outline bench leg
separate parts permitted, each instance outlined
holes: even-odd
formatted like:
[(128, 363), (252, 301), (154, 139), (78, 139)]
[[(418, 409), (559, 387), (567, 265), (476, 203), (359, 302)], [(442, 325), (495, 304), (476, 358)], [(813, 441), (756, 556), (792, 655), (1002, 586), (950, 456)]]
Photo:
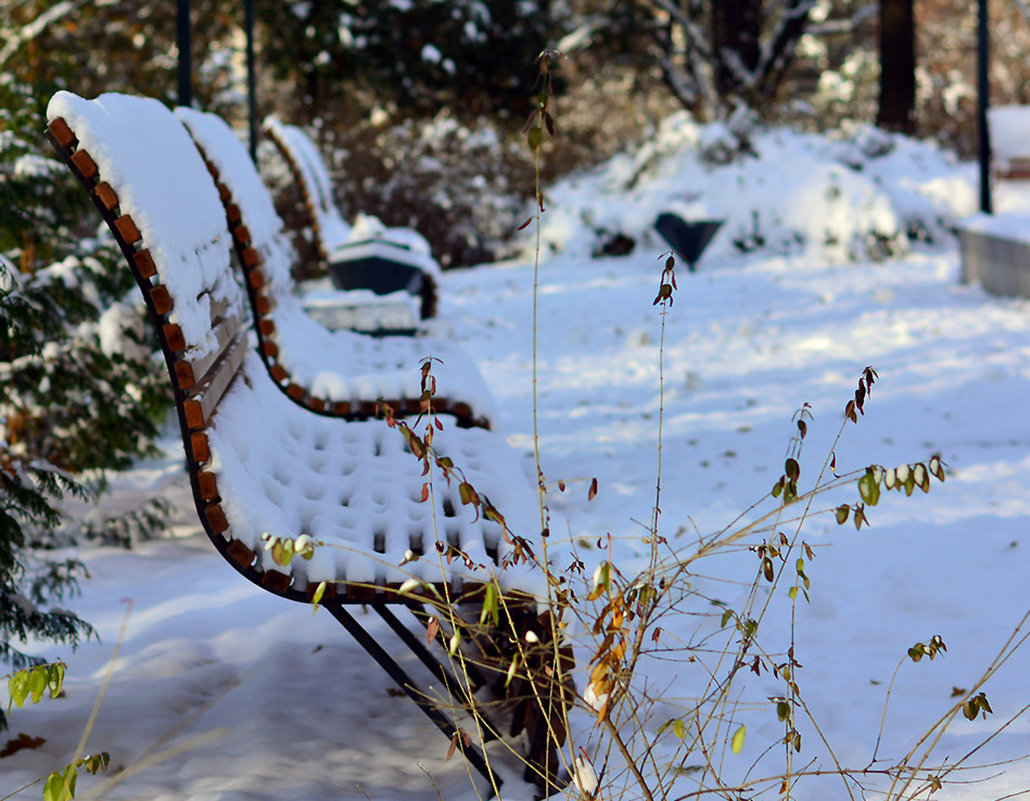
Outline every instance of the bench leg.
[[(470, 679), (476, 684), (489, 686), (497, 701), (505, 706), (508, 734), (515, 737), (525, 732), (526, 742), (524, 780), (537, 785), (543, 797), (551, 796), (567, 785), (567, 778), (560, 778), (561, 768), (559, 749), (566, 739), (563, 711), (572, 704), (572, 686), (564, 686), (572, 669), (571, 652), (566, 645), (555, 650), (550, 617), (539, 617), (529, 604), (511, 603), (506, 610), (506, 621), (498, 625), (480, 625), (459, 621), (463, 636), (472, 635), (470, 640), (480, 648), (479, 658), (466, 662)], [(421, 640), (405, 629), (401, 636), (415, 639), (413, 650), (426, 652), (425, 658), (436, 662)], [(410, 603), (409, 608), (424, 626), (428, 623), (428, 615), (422, 604)], [(509, 665), (517, 653), (521, 665), (520, 674), (511, 681), (507, 675)], [(557, 656), (564, 679), (561, 683), (554, 678), (558, 665), (552, 664)], [(442, 629), (438, 636), (446, 638)], [(443, 617), (447, 612), (438, 610)]]
[[(462, 697), (458, 690), (462, 685), (453, 675), (429, 650), (424, 642), (413, 634), (393, 613), (385, 603), (371, 603), (372, 607), (408, 647), (445, 687), (449, 695), (458, 703), (466, 707), (470, 705), (470, 699)], [(484, 728), (483, 739), (488, 742), (499, 738), (498, 727), (479, 708), (471, 708), (470, 713), (475, 715)], [(473, 690), (482, 683), (473, 680)]]
[(450, 739), (457, 737), (458, 747), (473, 768), (490, 782), (492, 788), (501, 786), (501, 780), (497, 777), (486, 763), (483, 753), (474, 746), (465, 746), (456, 726), (450, 718), (432, 705), (424, 694), (419, 692), (415, 683), (400, 666), (364, 629), (340, 604), (323, 604), (330, 613), (419, 707), (441, 731)]

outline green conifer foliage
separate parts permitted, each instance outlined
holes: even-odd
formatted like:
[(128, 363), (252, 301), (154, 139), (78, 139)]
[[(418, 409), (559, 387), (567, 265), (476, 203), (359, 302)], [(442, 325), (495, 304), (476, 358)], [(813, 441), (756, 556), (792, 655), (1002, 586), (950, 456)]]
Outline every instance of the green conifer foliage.
[(45, 75), (29, 47), (6, 51), (0, 66), (0, 664), (18, 668), (39, 661), (23, 644), (29, 638), (73, 645), (93, 634), (92, 626), (61, 606), (74, 593), (86, 571), (72, 549), (76, 525), (62, 513), (61, 501), (70, 495), (91, 500), (102, 487), (104, 470), (128, 466), (134, 459), (154, 451), (154, 439), (170, 405), (161, 363), (154, 355), (142, 308), (135, 305), (137, 292), (114, 241), (99, 232), (99, 216), (44, 139), (46, 101), (59, 86), (58, 59), (48, 59)]

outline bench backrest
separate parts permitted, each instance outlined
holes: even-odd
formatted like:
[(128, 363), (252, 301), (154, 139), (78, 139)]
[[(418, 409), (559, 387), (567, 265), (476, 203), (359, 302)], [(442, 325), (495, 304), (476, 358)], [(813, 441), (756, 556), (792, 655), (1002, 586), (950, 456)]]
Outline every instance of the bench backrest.
[(259, 351), (273, 380), (296, 402), (315, 411), (346, 417), (365, 417), (374, 415), (376, 410), (375, 398), (369, 398), (364, 408), (353, 408), (349, 402), (333, 402), (314, 394), (310, 388), (297, 383), (287, 367), (280, 360), (276, 323), (276, 309), (296, 307), (295, 286), (291, 271), (295, 254), (274, 203), (247, 151), (230, 126), (218, 116), (179, 106), (173, 111), (190, 133), (214, 181), (223, 204), (227, 222), (244, 276), (256, 325)]
[(205, 430), (221, 399), (240, 369), (249, 346), (245, 296), (233, 275), (230, 237), (216, 189), (189, 135), (168, 109), (154, 99), (107, 93), (89, 101), (64, 90), (54, 95), (48, 107), (48, 138), (85, 188), (105, 219), (129, 263), (157, 329), (170, 374), (195, 490), (208, 499), (215, 489), (197, 476), (209, 456)]
[(264, 123), (265, 130), (283, 157), (305, 201), (305, 208), (309, 215), (321, 258), (325, 261), (336, 246), (346, 241), (350, 233), (350, 228), (337, 207), (333, 196), (332, 185), (327, 166), (314, 143), (303, 130), (296, 126), (284, 124), (275, 117), (268, 117)]

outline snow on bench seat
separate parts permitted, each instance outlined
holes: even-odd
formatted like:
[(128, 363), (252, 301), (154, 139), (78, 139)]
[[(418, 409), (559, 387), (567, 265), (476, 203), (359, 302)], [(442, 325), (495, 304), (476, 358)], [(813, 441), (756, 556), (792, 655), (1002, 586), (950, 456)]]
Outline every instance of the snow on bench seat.
[(295, 387), (294, 397), (317, 410), (342, 408), (347, 413), (360, 410), (363, 404), (381, 398), (402, 410), (417, 410), (421, 391), (420, 363), (432, 356), (432, 370), (437, 382), (436, 408), (459, 415), (463, 423), (488, 427), (496, 412), (493, 399), (477, 368), (458, 345), (438, 338), (397, 336), (373, 337), (346, 330), (330, 331), (306, 313), (291, 276), (292, 250), (271, 197), (240, 139), (220, 117), (180, 107), (174, 112), (186, 125), (224, 188), (238, 226), (232, 229), (245, 266), (266, 362), (279, 382)]
[[(488, 580), (513, 547), (498, 525), (461, 503), (457, 487), (436, 481), (434, 505), (422, 502), (423, 466), (408, 450), (403, 435), (380, 421), (353, 421), (316, 414), (289, 399), (273, 381), (255, 350), (246, 353), (245, 304), (231, 264), (231, 237), (216, 186), (183, 124), (156, 100), (109, 94), (88, 101), (64, 90), (50, 100), (48, 115), (51, 139), (86, 186), (111, 227), (136, 276), (158, 328), (171, 375), (198, 512), (211, 539), (249, 577), (277, 593), (300, 599), (315, 581), (338, 582), (343, 594), (356, 583), (397, 586), (407, 578)], [(504, 514), (510, 531), (533, 542), (540, 527), (536, 494), (503, 438), (484, 429), (462, 429), (446, 416), (435, 443), (463, 470), (474, 487)], [(326, 540), (310, 561), (296, 557), (287, 569), (276, 565), (264, 547), (266, 536), (294, 538), (305, 534)], [(540, 573), (524, 566), (499, 572), (501, 587), (541, 594)], [(208, 372), (184, 389), (175, 368), (186, 357), (214, 357)], [(474, 565), (441, 562), (436, 543), (455, 545), (468, 553)], [(155, 293), (167, 298), (161, 307), (152, 303)]]
[[(311, 414), (294, 404), (267, 381), (237, 382), (222, 401), (208, 436), (213, 456), (209, 469), (217, 475), (222, 507), (230, 524), (230, 534), (261, 555), (264, 570), (276, 570), (261, 535), (290, 537), (302, 532), (325, 542), (310, 561), (295, 558), (291, 566), (296, 589), (304, 590), (311, 582), (329, 581), (396, 586), (410, 578), (439, 582), (448, 575), (483, 581), (489, 573), (468, 569), (460, 559), (445, 567), (436, 542), (457, 546), (474, 562), (492, 568), (512, 550), (500, 526), (461, 501), (457, 482), (436, 481), (432, 501), (419, 501), (426, 478), (401, 434), (381, 421), (347, 422)], [(459, 429), (452, 417), (440, 416), (445, 428), (435, 434), (434, 447), (461, 467), (468, 481), (504, 513), (511, 532), (531, 532), (540, 527), (517, 456), (496, 434), (480, 429)], [(264, 369), (255, 353), (244, 366), (247, 377)], [(525, 589), (525, 569), (501, 572), (502, 586), (517, 575)], [(415, 553), (423, 557), (405, 563)]]
[(1009, 180), (1030, 180), (1030, 106), (1018, 106), (1010, 105), (993, 107), (988, 110), (990, 140), (992, 164), (996, 177)]

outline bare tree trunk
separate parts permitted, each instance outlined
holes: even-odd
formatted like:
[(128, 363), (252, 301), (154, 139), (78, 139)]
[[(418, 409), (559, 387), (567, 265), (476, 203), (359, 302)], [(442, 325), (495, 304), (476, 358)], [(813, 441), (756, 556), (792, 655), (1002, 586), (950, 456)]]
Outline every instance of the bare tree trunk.
[(880, 93), (877, 124), (885, 129), (908, 134), (914, 133), (915, 90), (915, 76), (916, 63), (915, 48), (914, 0), (880, 0)]
[(715, 88), (719, 96), (724, 99), (740, 97), (750, 103), (761, 57), (761, 36), (763, 20), (762, 0), (722, 0), (712, 4), (711, 21), (715, 60), (714, 71)]

